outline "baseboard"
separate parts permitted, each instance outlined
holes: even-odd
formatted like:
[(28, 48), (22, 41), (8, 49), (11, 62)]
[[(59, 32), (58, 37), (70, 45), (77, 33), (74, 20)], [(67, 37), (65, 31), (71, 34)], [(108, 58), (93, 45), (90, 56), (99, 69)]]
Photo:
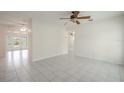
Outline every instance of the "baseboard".
[(60, 53), (50, 56), (37, 58), (37, 59), (32, 60), (32, 62), (34, 62), (46, 59), (58, 56), (63, 55), (68, 53), (66, 52), (62, 53)]
[(76, 54), (76, 56), (87, 58), (97, 60), (107, 62), (116, 64), (120, 65), (124, 65), (122, 62), (118, 62), (120, 63), (114, 61), (101, 59), (99, 58), (86, 56), (82, 55), (83, 56)]

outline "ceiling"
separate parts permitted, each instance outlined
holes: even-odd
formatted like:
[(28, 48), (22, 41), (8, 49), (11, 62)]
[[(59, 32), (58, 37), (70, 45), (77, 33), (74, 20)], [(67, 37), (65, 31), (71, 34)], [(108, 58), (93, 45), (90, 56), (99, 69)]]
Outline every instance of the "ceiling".
[[(48, 21), (55, 22), (53, 21), (62, 22), (59, 18), (64, 17), (68, 17), (72, 14), (71, 13), (70, 11), (49, 11), (45, 12), (39, 11), (29, 11), (31, 12), (25, 11), (17, 11), (13, 12), (15, 11), (10, 12), (12, 11), (7, 12), (1, 11), (0, 14), (0, 25), (4, 25), (12, 27), (13, 26), (19, 24), (28, 24), (32, 18), (38, 18), (39, 20)], [(103, 20), (107, 18), (112, 18), (110, 17), (124, 15), (124, 12), (118, 11), (81, 11), (79, 15), (80, 16), (85, 16), (89, 15), (92, 16), (92, 17), (94, 21)], [(83, 23), (83, 20), (82, 21)]]
[(90, 15), (93, 19), (93, 21), (97, 21), (104, 20), (110, 18), (119, 16), (124, 15), (124, 12), (118, 11), (89, 11), (87, 12), (82, 12), (81, 15), (86, 16), (86, 15)]

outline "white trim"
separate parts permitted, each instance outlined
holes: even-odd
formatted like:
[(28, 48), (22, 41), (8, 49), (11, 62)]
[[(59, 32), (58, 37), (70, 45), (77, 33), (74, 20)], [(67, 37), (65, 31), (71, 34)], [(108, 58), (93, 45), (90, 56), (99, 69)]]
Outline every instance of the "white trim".
[(58, 56), (63, 55), (68, 53), (66, 52), (62, 53), (60, 53), (55, 55), (43, 57), (37, 58), (31, 61), (34, 62), (46, 59)]
[(78, 54), (75, 55), (77, 56), (87, 58), (97, 60), (107, 62), (111, 63), (118, 64), (122, 65), (124, 63), (120, 61), (119, 63), (115, 61), (102, 59), (102, 58), (93, 57), (89, 56), (91, 57), (87, 56), (82, 55), (82, 56)]

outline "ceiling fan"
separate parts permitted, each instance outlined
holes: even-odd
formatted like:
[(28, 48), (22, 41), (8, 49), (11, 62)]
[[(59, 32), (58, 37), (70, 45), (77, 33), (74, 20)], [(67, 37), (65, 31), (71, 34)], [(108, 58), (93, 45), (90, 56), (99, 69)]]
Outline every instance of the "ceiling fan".
[(71, 19), (69, 20), (73, 22), (74, 23), (79, 24), (81, 23), (77, 20), (79, 19), (88, 19), (88, 21), (93, 21), (93, 19), (91, 19), (91, 16), (82, 16), (80, 17), (78, 16), (80, 12), (78, 11), (72, 11), (72, 16), (71, 14), (70, 18), (59, 18), (63, 20), (64, 19)]

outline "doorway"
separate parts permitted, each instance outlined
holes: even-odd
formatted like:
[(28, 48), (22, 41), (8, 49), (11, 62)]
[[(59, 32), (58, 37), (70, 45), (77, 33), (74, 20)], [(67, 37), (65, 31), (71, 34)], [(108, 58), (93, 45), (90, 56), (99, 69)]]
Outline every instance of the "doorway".
[(11, 51), (20, 50), (28, 50), (28, 34), (24, 34), (18, 33), (20, 34), (14, 33), (8, 33), (7, 36), (7, 43), (6, 41), (7, 45), (7, 51)]
[(6, 52), (7, 62), (13, 62), (19, 64), (23, 62), (23, 63), (27, 63), (27, 62), (31, 61), (31, 54), (30, 56), (31, 52), (31, 32), (29, 29), (24, 31), (19, 30), (15, 31), (7, 31), (6, 36)]
[(75, 31), (72, 31), (68, 32), (68, 53), (70, 54), (74, 54), (74, 47), (75, 35)]

